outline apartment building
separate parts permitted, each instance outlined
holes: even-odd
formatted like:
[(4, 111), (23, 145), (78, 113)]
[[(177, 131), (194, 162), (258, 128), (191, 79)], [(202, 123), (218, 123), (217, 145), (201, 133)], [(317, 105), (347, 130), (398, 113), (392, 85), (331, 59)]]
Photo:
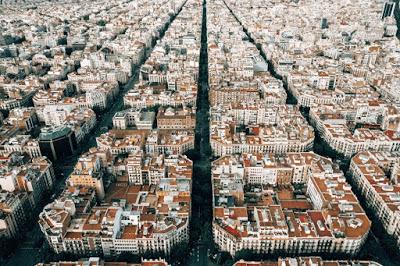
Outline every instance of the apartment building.
[(264, 104), (252, 104), (236, 103), (211, 109), (210, 130), (210, 142), (214, 156), (247, 152), (269, 152), (280, 153), (306, 151), (310, 150), (313, 146), (314, 136), (314, 129), (310, 126), (303, 126), (307, 123), (296, 106), (288, 105), (275, 105), (271, 106)]
[(276, 261), (247, 261), (241, 260), (236, 262), (233, 266), (295, 266), (299, 265), (331, 266), (350, 266), (354, 265), (367, 266), (378, 266), (382, 265), (374, 261), (362, 260), (325, 260), (320, 257), (293, 257), (291, 258), (280, 258)]
[(22, 108), (15, 108), (10, 111), (8, 116), (4, 123), (10, 124), (25, 132), (29, 132), (37, 126), (38, 126), (38, 119), (37, 114), (35, 108), (29, 107), (26, 107)]
[(80, 157), (67, 181), (68, 185), (73, 186), (79, 186), (92, 188), (96, 190), (96, 195), (100, 200), (104, 198), (105, 194), (104, 182), (103, 181), (105, 172), (104, 167), (100, 158), (96, 156), (97, 154), (88, 153)]
[(349, 170), (356, 185), (362, 196), (364, 201), (375, 217), (380, 220), (384, 228), (388, 234), (392, 236), (400, 244), (400, 212), (398, 195), (400, 188), (398, 183), (399, 157), (399, 152), (384, 152), (366, 151), (358, 153), (352, 158)]
[(310, 152), (279, 155), (268, 153), (259, 153), (223, 156), (212, 163), (213, 211), (213, 229), (214, 241), (220, 249), (234, 255), (240, 250), (249, 249), (257, 253), (272, 254), (284, 253), (294, 255), (301, 255), (322, 252), (350, 255), (354, 255), (358, 253), (366, 240), (370, 229), (371, 223), (351, 189), (339, 167), (328, 159)]
[(129, 129), (141, 129), (152, 130), (155, 119), (155, 112), (151, 112), (130, 108), (132, 109), (127, 109), (123, 111), (117, 112), (113, 117), (113, 128), (122, 130)]
[(64, 93), (63, 89), (57, 88), (56, 89), (42, 90), (37, 91), (33, 97), (33, 103), (35, 107), (37, 107), (55, 104), (57, 103), (64, 97)]
[(193, 130), (166, 130), (160, 129), (158, 130), (152, 130), (148, 136), (146, 142), (145, 149), (146, 153), (153, 154), (182, 154), (192, 149), (194, 149), (195, 137)]
[(95, 112), (89, 108), (76, 107), (72, 105), (63, 105), (56, 104), (52, 105), (46, 105), (42, 110), (41, 115), (40, 115), (46, 126), (66, 126), (70, 128), (75, 134), (76, 139), (78, 143), (81, 143), (85, 137), (89, 135), (89, 134), (95, 126), (97, 121)]
[(51, 162), (46, 157), (39, 157), (31, 159), (25, 155), (15, 152), (1, 158), (0, 185), (1, 192), (0, 195), (1, 200), (0, 209), (1, 214), (0, 223), (0, 236), (9, 239), (13, 239), (18, 238), (25, 229), (27, 224), (32, 217), (32, 210), (37, 210), (40, 206), (43, 196), (52, 190), (55, 178)]
[(143, 148), (146, 142), (145, 136), (148, 134), (146, 130), (121, 130), (115, 129), (103, 134), (96, 138), (97, 146), (101, 149), (105, 149), (110, 151), (114, 155), (121, 154), (125, 154), (133, 152), (137, 152)]
[(82, 266), (86, 265), (95, 266), (169, 266), (169, 264), (163, 259), (148, 259), (144, 259), (143, 258), (141, 263), (137, 263), (117, 262), (111, 262), (105, 261), (101, 259), (98, 257), (91, 257), (89, 258), (81, 259), (77, 261), (64, 261), (45, 263), (39, 263), (35, 265), (38, 266), (63, 266), (67, 264), (71, 266)]
[(181, 107), (183, 108), (174, 108), (171, 107), (167, 108), (159, 108), (157, 116), (157, 129), (194, 129), (195, 127), (196, 121), (195, 108)]
[(400, 149), (398, 125), (399, 117), (398, 108), (385, 102), (380, 101), (364, 101), (360, 100), (340, 105), (322, 105), (317, 108), (310, 109), (310, 119), (320, 133), (323, 139), (337, 152), (347, 157), (350, 157), (358, 152), (367, 150), (378, 151), (396, 151)]

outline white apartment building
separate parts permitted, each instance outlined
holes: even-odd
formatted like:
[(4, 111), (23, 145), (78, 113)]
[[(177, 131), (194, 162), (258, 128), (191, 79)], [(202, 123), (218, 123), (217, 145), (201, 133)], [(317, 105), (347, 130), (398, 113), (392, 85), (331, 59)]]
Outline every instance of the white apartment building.
[(377, 152), (367, 151), (358, 153), (352, 158), (349, 170), (356, 185), (362, 196), (367, 206), (373, 213), (375, 217), (379, 219), (387, 233), (392, 236), (400, 245), (400, 199), (399, 194), (400, 190), (399, 179), (399, 152)]

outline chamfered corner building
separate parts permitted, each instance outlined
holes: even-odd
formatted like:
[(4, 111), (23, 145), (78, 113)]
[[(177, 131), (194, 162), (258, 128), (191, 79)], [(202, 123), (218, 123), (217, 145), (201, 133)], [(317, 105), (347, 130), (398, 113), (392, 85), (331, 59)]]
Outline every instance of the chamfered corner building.
[(55, 127), (46, 127), (42, 129), (39, 138), (39, 146), (42, 154), (47, 157), (53, 161), (56, 161), (60, 159), (64, 158), (73, 154), (77, 148), (77, 143), (75, 134), (69, 127), (65, 126), (57, 126)]

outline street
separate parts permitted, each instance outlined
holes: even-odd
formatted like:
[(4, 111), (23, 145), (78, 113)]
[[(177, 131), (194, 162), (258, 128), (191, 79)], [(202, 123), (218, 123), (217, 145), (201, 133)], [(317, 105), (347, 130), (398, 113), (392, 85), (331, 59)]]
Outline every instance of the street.
[(199, 243), (191, 250), (191, 254), (187, 261), (187, 265), (190, 266), (203, 266), (214, 265), (216, 264), (212, 263), (208, 257), (209, 252), (206, 246), (207, 245), (201, 244), (203, 243)]

